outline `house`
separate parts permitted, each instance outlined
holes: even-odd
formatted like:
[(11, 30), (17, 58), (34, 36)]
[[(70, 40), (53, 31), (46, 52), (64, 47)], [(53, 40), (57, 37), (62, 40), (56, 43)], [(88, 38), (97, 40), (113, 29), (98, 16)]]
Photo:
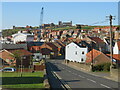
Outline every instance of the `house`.
[[(109, 32), (110, 30), (110, 26), (106, 27), (102, 27), (101, 30), (101, 31), (105, 31)], [(115, 31), (119, 29), (118, 27), (114, 26), (112, 27), (112, 31)]]
[(109, 57), (108, 57), (103, 53), (97, 50), (93, 49), (91, 51), (86, 54), (86, 62), (85, 63), (87, 64), (91, 64), (95, 65), (105, 63), (110, 63), (111, 62)]
[(12, 35), (12, 39), (15, 44), (19, 42), (27, 42), (34, 41), (34, 35), (33, 34), (21, 33), (17, 33)]
[(69, 30), (68, 33), (69, 36), (72, 36), (74, 32), (74, 30)]
[(33, 59), (36, 61), (40, 61), (43, 57), (41, 51), (40, 53), (41, 47), (42, 44), (43, 46), (44, 42), (27, 42), (28, 50), (29, 51), (32, 53), (33, 53), (34, 57), (33, 55)]
[(87, 55), (88, 50), (86, 46), (81, 46), (83, 45), (73, 42), (71, 43), (67, 45), (66, 44), (65, 51), (65, 59), (71, 61), (76, 62), (85, 63), (86, 57), (86, 53)]
[[(104, 41), (106, 45), (106, 51), (109, 52), (110, 52), (110, 38), (108, 38), (104, 37)], [(115, 42), (113, 38), (112, 43), (113, 48), (115, 46)]]
[(11, 56), (14, 55), (6, 50), (1, 50), (0, 53), (0, 57), (2, 61), (2, 65), (5, 66), (10, 66), (8, 65), (12, 66), (16, 66), (15, 65), (16, 62), (14, 57)]
[(41, 53), (40, 52), (41, 47), (39, 46), (31, 46), (29, 49), (32, 54), (33, 52), (33, 57), (34, 61), (39, 61), (43, 58)]
[(41, 46), (41, 52), (40, 50), (41, 54), (42, 52), (43, 58), (54, 58), (57, 56), (58, 56), (58, 47), (51, 42), (47, 42), (42, 45)]
[[(8, 50), (4, 50), (6, 49), (0, 51), (1, 56), (0, 57), (5, 63), (3, 65), (11, 66), (18, 67), (21, 65), (21, 59), (22, 61), (22, 65), (25, 67), (29, 67), (30, 64), (31, 66), (31, 59), (32, 53), (31, 53), (24, 49), (20, 49)], [(19, 57), (18, 59), (17, 57), (17, 61), (14, 56), (14, 55)], [(22, 58), (23, 57), (25, 58)]]
[(73, 38), (77, 38), (79, 34), (78, 32), (74, 32), (72, 36)]
[[(113, 60), (113, 64), (119, 65), (117, 66), (120, 67), (120, 54), (113, 54), (112, 56)], [(110, 57), (110, 54), (105, 54), (109, 57)]]
[(102, 52), (106, 52), (107, 50), (106, 45), (104, 41), (98, 37), (88, 37), (89, 39), (87, 40), (91, 42), (91, 46), (95, 49), (100, 50)]
[(114, 39), (118, 40), (119, 38), (120, 40), (120, 30), (116, 31), (114, 33)]
[(120, 54), (120, 41), (117, 41), (114, 46), (113, 49), (113, 54)]
[(94, 31), (95, 31), (99, 33), (101, 32), (101, 28), (99, 27), (95, 27), (95, 28), (91, 30)]

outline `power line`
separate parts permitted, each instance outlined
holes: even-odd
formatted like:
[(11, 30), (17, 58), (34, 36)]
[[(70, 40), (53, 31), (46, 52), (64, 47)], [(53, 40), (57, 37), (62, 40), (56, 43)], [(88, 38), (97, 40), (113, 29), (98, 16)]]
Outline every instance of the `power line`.
[(90, 24), (91, 25), (99, 24), (104, 23), (109, 21), (108, 20), (97, 22)]

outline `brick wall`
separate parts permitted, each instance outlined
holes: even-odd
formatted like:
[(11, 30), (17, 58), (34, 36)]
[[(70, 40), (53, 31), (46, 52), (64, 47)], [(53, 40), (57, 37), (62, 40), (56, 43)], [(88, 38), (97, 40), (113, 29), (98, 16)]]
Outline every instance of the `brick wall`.
[(37, 71), (43, 71), (45, 69), (45, 65), (34, 65), (34, 70)]

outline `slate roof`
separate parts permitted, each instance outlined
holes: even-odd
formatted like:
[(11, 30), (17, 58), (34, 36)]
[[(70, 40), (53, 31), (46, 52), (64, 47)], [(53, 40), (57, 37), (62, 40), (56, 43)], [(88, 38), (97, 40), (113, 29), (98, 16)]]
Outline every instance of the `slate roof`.
[(89, 37), (90, 39), (98, 43), (103, 43), (105, 42), (98, 37)]
[(57, 40), (54, 42), (56, 42), (62, 46), (65, 47), (65, 45), (61, 40)]
[(82, 41), (78, 43), (77, 42), (73, 42), (75, 43), (79, 46), (82, 47), (86, 47), (91, 48), (90, 43), (89, 45), (86, 41)]
[(56, 48), (56, 51), (58, 47), (56, 46), (52, 43), (45, 43), (48, 45), (53, 49), (55, 50)]
[(30, 46), (40, 46), (44, 44), (44, 42), (27, 42), (27, 45)]
[(5, 50), (14, 49), (26, 49), (27, 51), (27, 44), (26, 43), (22, 44), (8, 44), (0, 43), (0, 50), (7, 49)]
[[(108, 44), (109, 46), (110, 44), (110, 39), (105, 39)], [(112, 43), (113, 47), (115, 45), (115, 41), (113, 39)]]

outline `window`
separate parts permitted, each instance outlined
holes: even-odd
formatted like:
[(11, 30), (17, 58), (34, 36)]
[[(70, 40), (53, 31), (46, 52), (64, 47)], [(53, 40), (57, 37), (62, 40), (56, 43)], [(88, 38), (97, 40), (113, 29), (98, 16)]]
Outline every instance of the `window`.
[(77, 51), (75, 53), (77, 56)]
[(37, 56), (37, 59), (39, 59), (39, 56)]
[(82, 54), (84, 54), (84, 51), (82, 51)]
[(81, 59), (82, 63), (84, 60), (82, 57)]
[(10, 62), (13, 62), (13, 60), (10, 60)]

